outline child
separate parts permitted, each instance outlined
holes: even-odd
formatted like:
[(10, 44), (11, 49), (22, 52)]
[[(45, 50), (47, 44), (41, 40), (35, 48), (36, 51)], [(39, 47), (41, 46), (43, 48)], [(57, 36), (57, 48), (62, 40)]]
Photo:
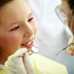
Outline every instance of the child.
[(33, 44), (34, 36), (35, 38), (36, 31), (35, 24), (36, 26), (35, 18), (32, 14), (31, 8), (28, 8), (30, 7), (26, 4), (26, 0), (25, 1), (23, 0), (1, 0), (0, 3), (0, 64), (4, 64), (5, 62), (11, 54), (13, 54), (16, 50), (17, 49), (22, 48), (26, 48), (31, 49)]
[[(0, 0), (0, 74), (67, 74), (66, 68), (63, 66), (59, 64), (57, 64), (57, 63), (47, 59), (47, 58), (41, 56), (33, 53), (34, 54), (29, 54), (29, 52), (33, 51), (31, 50), (33, 46), (34, 41), (36, 34), (36, 27), (35, 25), (37, 24), (35, 18), (32, 14), (32, 11), (30, 7), (28, 6), (27, 1), (28, 0)], [(19, 49), (19, 51), (16, 50)]]

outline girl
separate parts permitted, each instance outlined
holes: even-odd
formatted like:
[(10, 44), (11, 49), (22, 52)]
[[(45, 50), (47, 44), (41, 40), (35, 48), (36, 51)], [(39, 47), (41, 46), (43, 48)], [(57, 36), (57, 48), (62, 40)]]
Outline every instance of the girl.
[[(28, 49), (27, 52), (31, 51), (32, 45), (33, 47), (33, 42), (35, 37), (36, 31), (36, 26), (35, 28), (36, 22), (35, 18), (32, 14), (32, 13), (31, 9), (26, 2), (26, 0), (1, 0), (0, 3), (0, 63), (1, 65), (2, 63), (1, 68), (4, 63), (5, 65), (5, 62), (11, 54), (13, 54), (16, 50), (17, 49), (22, 48), (26, 48)], [(20, 70), (19, 72), (19, 69), (17, 74), (21, 74), (19, 73), (23, 71)], [(24, 74), (24, 72), (22, 73)]]

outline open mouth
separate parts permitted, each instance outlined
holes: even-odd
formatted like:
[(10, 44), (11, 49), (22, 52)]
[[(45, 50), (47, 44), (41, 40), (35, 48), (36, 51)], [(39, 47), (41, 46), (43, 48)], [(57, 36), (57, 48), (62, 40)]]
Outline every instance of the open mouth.
[(25, 43), (21, 44), (22, 47), (27, 48), (32, 48), (33, 46), (33, 41), (28, 41), (30, 42), (27, 42), (24, 44)]

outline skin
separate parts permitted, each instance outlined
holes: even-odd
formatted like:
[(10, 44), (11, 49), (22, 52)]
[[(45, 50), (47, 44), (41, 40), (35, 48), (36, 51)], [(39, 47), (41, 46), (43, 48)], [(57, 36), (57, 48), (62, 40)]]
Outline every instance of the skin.
[(32, 10), (31, 9), (28, 5), (26, 1), (27, 0), (14, 0), (5, 5), (1, 8), (0, 9), (0, 63), (3, 64), (6, 60), (8, 57), (9, 56), (14, 53), (17, 49), (22, 48), (26, 48), (31, 49), (33, 45), (33, 42), (35, 38), (36, 31), (37, 31), (36, 27), (37, 23), (35, 18), (32, 14)]

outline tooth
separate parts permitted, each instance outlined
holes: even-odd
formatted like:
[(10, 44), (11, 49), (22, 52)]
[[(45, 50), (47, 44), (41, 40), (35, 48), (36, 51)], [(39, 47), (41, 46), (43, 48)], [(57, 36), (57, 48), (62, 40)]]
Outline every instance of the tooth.
[(32, 43), (30, 42), (28, 42), (28, 45)]

